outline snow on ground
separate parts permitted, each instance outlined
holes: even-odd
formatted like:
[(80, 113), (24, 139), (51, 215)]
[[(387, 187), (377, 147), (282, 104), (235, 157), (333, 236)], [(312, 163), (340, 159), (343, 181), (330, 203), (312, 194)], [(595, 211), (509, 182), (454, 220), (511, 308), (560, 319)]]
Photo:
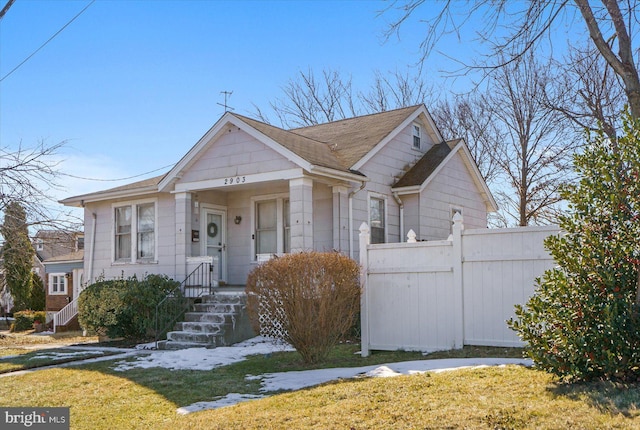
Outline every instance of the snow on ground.
[(124, 361), (116, 363), (114, 370), (119, 371), (124, 371), (136, 368), (149, 368), (160, 367), (173, 370), (200, 370), (205, 371), (244, 360), (248, 355), (265, 354), (281, 351), (295, 351), (290, 345), (260, 337), (256, 337), (229, 347), (219, 347), (211, 349), (203, 348), (192, 348), (180, 350), (173, 350), (158, 351), (145, 355), (136, 356), (136, 360), (128, 362)]
[[(336, 380), (363, 377), (389, 377), (422, 373), (430, 371), (439, 372), (462, 368), (493, 366), (501, 366), (511, 364), (531, 366), (531, 360), (491, 358), (468, 358), (466, 359), (445, 359), (412, 361), (352, 368), (335, 368), (265, 374), (261, 375), (247, 375), (247, 380), (260, 380), (262, 395), (232, 393), (209, 402), (199, 402), (177, 409), (178, 414), (186, 414), (198, 411), (234, 405), (238, 403), (265, 397), (271, 392), (286, 390), (298, 390)], [(135, 368), (146, 368), (159, 367), (176, 370), (201, 370), (205, 371), (244, 360), (248, 355), (267, 354), (280, 351), (295, 351), (291, 346), (261, 337), (257, 337), (230, 347), (221, 347), (212, 349), (196, 348), (172, 351), (158, 351), (145, 355), (136, 355), (134, 361), (118, 361), (113, 370), (124, 371)]]

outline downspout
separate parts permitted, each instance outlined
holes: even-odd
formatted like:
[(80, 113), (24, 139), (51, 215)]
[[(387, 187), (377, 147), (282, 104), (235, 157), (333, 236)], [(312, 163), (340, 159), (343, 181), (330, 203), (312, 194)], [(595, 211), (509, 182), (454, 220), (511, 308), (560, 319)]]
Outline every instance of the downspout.
[(367, 183), (363, 181), (360, 187), (355, 190), (350, 192), (348, 196), (348, 211), (349, 211), (348, 215), (349, 219), (348, 218), (349, 230), (349, 257), (353, 259), (354, 250), (353, 249), (353, 196), (364, 188)]
[(88, 272), (87, 283), (90, 284), (93, 279), (93, 270), (95, 242), (96, 230), (96, 225), (97, 217), (96, 213), (92, 213), (92, 229), (91, 242), (89, 252)]
[(405, 241), (404, 230), (404, 205), (397, 192), (391, 193), (399, 206), (399, 213), (400, 221), (399, 219), (400, 229), (400, 242), (404, 242)]

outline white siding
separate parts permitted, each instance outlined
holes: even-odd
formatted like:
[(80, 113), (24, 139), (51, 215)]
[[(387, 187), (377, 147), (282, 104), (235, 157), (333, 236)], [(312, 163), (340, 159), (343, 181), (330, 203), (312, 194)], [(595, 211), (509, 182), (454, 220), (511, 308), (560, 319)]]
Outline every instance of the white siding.
[(315, 183), (313, 189), (313, 220), (314, 250), (322, 252), (333, 250), (333, 196), (332, 189), (328, 186), (323, 184)]
[[(357, 230), (362, 222), (369, 223), (368, 214), (368, 191), (387, 196), (387, 242), (391, 243), (404, 240), (400, 235), (399, 207), (391, 192), (391, 187), (407, 169), (414, 165), (433, 145), (424, 125), (422, 127), (423, 131), (422, 138), (422, 150), (413, 149), (412, 123), (399, 133), (360, 169), (370, 180), (363, 191), (358, 192), (353, 198), (353, 243), (357, 245), (359, 232)], [(358, 253), (356, 248), (353, 256), (357, 259)]]
[(471, 175), (462, 160), (462, 156), (458, 152), (440, 171), (431, 181), (420, 195), (420, 228), (417, 232), (419, 240), (439, 240), (446, 239), (451, 232), (451, 207), (462, 207), (466, 228), (487, 228), (487, 216), (486, 205)]
[(157, 251), (156, 261), (151, 263), (113, 263), (113, 247), (114, 243), (113, 228), (113, 203), (134, 203), (135, 200), (127, 199), (87, 204), (85, 209), (86, 243), (86, 250), (84, 270), (88, 278), (89, 270), (90, 263), (93, 219), (91, 214), (96, 213), (96, 229), (95, 244), (93, 256), (93, 279), (103, 276), (107, 279), (123, 276), (128, 277), (135, 275), (140, 278), (149, 273), (159, 273), (173, 277), (175, 272), (175, 201), (172, 194), (158, 194), (154, 195), (141, 197), (141, 200), (156, 199), (157, 203), (157, 223), (156, 227)]
[(296, 167), (294, 164), (264, 144), (258, 141), (245, 132), (232, 127), (228, 132), (223, 135), (199, 155), (198, 159), (189, 168), (178, 183), (206, 180), (217, 178), (234, 177), (244, 175), (278, 171)]

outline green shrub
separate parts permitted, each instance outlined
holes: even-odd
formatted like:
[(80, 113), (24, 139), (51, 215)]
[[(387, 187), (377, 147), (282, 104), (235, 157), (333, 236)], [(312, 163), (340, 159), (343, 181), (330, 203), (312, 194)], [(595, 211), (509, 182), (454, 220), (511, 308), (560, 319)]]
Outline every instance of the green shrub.
[(24, 331), (33, 329), (34, 323), (37, 322), (44, 324), (46, 321), (46, 312), (42, 311), (36, 311), (27, 310), (23, 311), (17, 312), (14, 315), (15, 320), (11, 327), (11, 331), (14, 332)]
[(558, 265), (555, 269), (547, 271), (539, 281), (535, 293), (524, 306), (516, 306), (516, 319), (509, 321), (510, 325), (527, 344), (525, 351), (538, 367), (566, 379), (575, 380), (587, 380), (595, 378), (637, 380), (640, 376), (640, 226), (640, 122), (626, 119), (624, 124), (625, 134), (614, 144), (601, 133), (574, 160), (580, 182), (566, 188), (562, 196), (569, 202), (569, 213), (561, 218), (560, 226), (565, 234), (548, 238), (545, 243)]
[(360, 307), (359, 266), (354, 260), (336, 252), (328, 253), (306, 252), (287, 255), (269, 260), (252, 271), (247, 279), (248, 309), (253, 328), (262, 335), (280, 338), (295, 347), (306, 363), (313, 363), (324, 360), (329, 352), (353, 326)]
[(142, 280), (138, 280), (135, 276), (131, 278), (96, 282), (85, 289), (80, 295), (78, 302), (79, 309), (78, 316), (80, 325), (87, 331), (115, 338), (120, 337), (139, 340), (152, 338), (155, 330), (155, 307), (166, 295), (177, 287), (179, 283), (161, 275), (148, 275)]

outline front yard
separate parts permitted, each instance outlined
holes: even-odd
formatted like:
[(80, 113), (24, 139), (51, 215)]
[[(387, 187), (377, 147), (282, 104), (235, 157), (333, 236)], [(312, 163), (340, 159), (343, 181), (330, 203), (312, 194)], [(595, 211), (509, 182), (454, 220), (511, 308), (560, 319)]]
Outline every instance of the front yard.
[[(310, 428), (378, 429), (383, 428), (518, 428), (639, 428), (640, 418), (637, 407), (640, 402), (640, 387), (605, 383), (574, 385), (557, 384), (548, 374), (520, 366), (493, 367), (382, 378), (360, 378), (343, 380), (293, 392), (271, 393), (269, 397), (223, 408), (182, 415), (176, 411), (180, 408), (232, 394), (260, 396), (264, 374), (306, 369), (295, 352), (276, 352), (250, 356), (246, 360), (205, 370), (174, 370), (158, 367), (145, 368), (121, 365), (135, 363), (136, 358), (112, 360), (69, 367), (40, 370), (20, 375), (4, 375), (1, 379), (0, 406), (71, 406), (71, 429), (199, 428), (215, 429)], [(327, 367), (353, 367), (422, 359), (423, 355), (407, 352), (378, 352), (365, 359), (356, 354), (358, 345), (340, 345), (331, 355)], [(519, 355), (517, 350), (467, 348), (463, 350), (439, 354), (436, 358), (487, 355)]]

